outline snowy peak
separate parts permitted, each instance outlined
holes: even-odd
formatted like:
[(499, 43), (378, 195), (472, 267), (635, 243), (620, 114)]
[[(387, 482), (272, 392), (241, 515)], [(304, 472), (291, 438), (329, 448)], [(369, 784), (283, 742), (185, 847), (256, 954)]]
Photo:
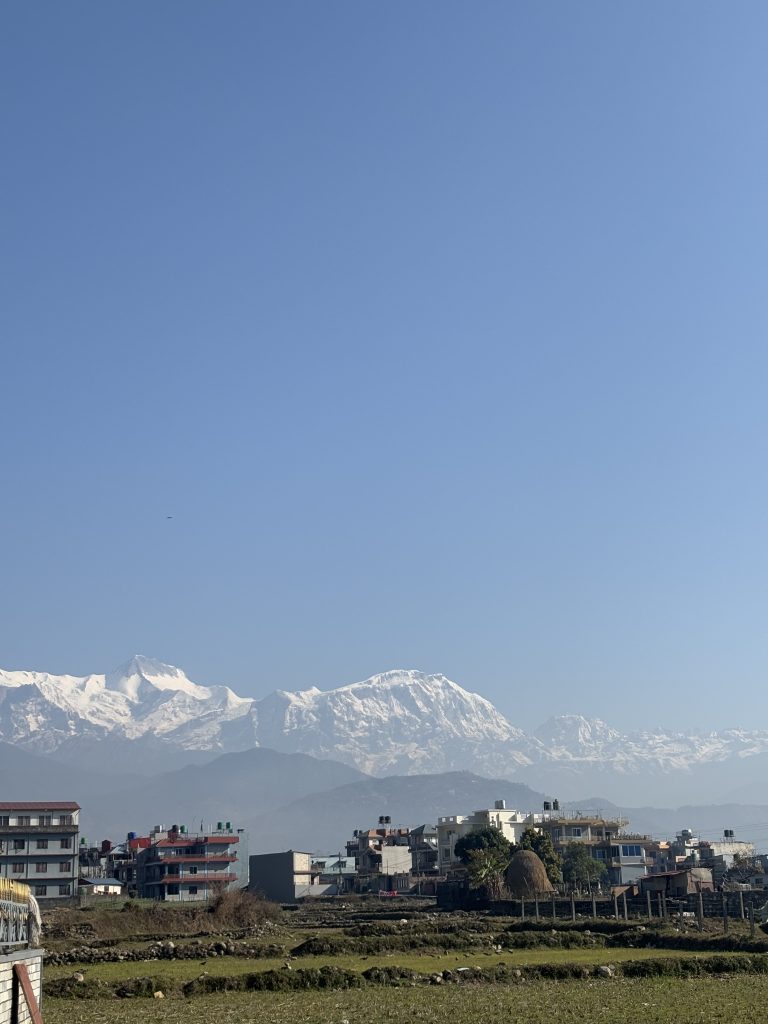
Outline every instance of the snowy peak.
[(124, 665), (105, 676), (105, 689), (122, 694), (133, 702), (143, 700), (159, 691), (181, 691), (198, 700), (204, 700), (210, 697), (211, 691), (190, 681), (182, 670), (157, 660), (140, 655), (136, 655)]
[(531, 763), (541, 745), (510, 724), (490, 702), (465, 690), (441, 674), (432, 675), (410, 669), (399, 669), (327, 691), (313, 689), (290, 693), (279, 691), (254, 703), (251, 713), (255, 742), (286, 752), (297, 752), (338, 759), (372, 774), (459, 770), (471, 766), (492, 772), (513, 771), (521, 764)]
[(588, 719), (578, 714), (567, 714), (552, 717), (534, 732), (536, 737), (550, 752), (567, 752), (570, 756), (591, 757), (600, 755), (613, 748), (622, 741), (622, 735), (599, 719)]
[(516, 727), (487, 699), (465, 689), (442, 674), (431, 674), (412, 669), (396, 669), (326, 691), (313, 688), (292, 691), (277, 690), (258, 700), (240, 697), (225, 686), (200, 686), (177, 667), (138, 654), (107, 675), (71, 676), (41, 672), (0, 670), (0, 739), (41, 753), (77, 752), (80, 744), (112, 737), (129, 742), (146, 738), (174, 749), (232, 752), (259, 746), (342, 761), (372, 775), (430, 773), (467, 769), (492, 778), (519, 776), (525, 769), (534, 782), (556, 767), (577, 775), (594, 769), (624, 774), (687, 772), (703, 764), (720, 764), (768, 753), (768, 732), (735, 729), (702, 735), (665, 731), (621, 733), (600, 720), (571, 714), (552, 717), (532, 735)]

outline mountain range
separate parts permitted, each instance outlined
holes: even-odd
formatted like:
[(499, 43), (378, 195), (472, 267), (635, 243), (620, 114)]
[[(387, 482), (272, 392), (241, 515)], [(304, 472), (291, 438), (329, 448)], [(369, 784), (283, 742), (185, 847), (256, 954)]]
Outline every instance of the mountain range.
[[(338, 762), (259, 748), (215, 757), (204, 764), (189, 764), (145, 777), (143, 761), (137, 764), (135, 774), (114, 770), (110, 745), (104, 743), (100, 758), (92, 755), (82, 763), (65, 763), (0, 742), (0, 775), (4, 800), (77, 799), (82, 806), (81, 835), (94, 844), (106, 837), (119, 842), (130, 829), (144, 834), (154, 825), (186, 824), (190, 829), (228, 819), (243, 830), (241, 850), (256, 853), (291, 848), (317, 853), (338, 852), (355, 828), (373, 827), (379, 815), (390, 815), (394, 825), (434, 824), (438, 817), (492, 806), (499, 799), (522, 811), (538, 810), (548, 794), (505, 779), (483, 777), (466, 771), (373, 778)], [(768, 826), (768, 807), (762, 804), (743, 805), (685, 806), (674, 809), (643, 806), (619, 808), (601, 795), (563, 805), (567, 809), (629, 817), (631, 830), (668, 837), (684, 826), (705, 838), (716, 838), (724, 827), (735, 828), (739, 839), (753, 840), (763, 850)]]
[(138, 655), (113, 672), (82, 677), (41, 672), (0, 670), (0, 740), (31, 752), (81, 764), (89, 757), (98, 758), (105, 739), (110, 740), (110, 763), (124, 770), (167, 770), (177, 765), (207, 762), (218, 755), (260, 748), (340, 762), (364, 773), (377, 776), (469, 771), (485, 777), (508, 779), (569, 798), (595, 790), (621, 802), (646, 799), (650, 791), (671, 800), (701, 799), (703, 780), (709, 799), (759, 798), (757, 783), (768, 760), (768, 731), (734, 729), (702, 735), (671, 730), (622, 732), (601, 721), (576, 714), (555, 715), (531, 734), (513, 725), (491, 702), (441, 675), (397, 669), (327, 691), (311, 688), (295, 692), (278, 690), (260, 699), (241, 697), (226, 685), (204, 686), (190, 680), (181, 669)]

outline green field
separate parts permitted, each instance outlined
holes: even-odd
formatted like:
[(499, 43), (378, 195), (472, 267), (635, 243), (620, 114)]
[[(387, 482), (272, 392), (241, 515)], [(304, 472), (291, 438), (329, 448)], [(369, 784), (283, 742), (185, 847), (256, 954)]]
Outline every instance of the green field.
[[(539, 924), (483, 914), (444, 914), (403, 907), (399, 916), (376, 904), (319, 904), (290, 914), (251, 906), (246, 901), (230, 900), (217, 914), (159, 911), (154, 907), (57, 916), (56, 949), (72, 951), (74, 963), (44, 967), (44, 1016), (47, 1023), (126, 1024), (254, 1021), (309, 1024), (422, 1024), (486, 1024), (646, 1024), (650, 1022), (763, 1021), (762, 1001), (768, 996), (768, 939), (760, 929), (752, 937), (748, 924), (735, 921), (727, 937), (710, 921), (704, 931), (673, 921), (588, 921)], [(162, 958), (98, 963), (94, 959), (145, 949), (148, 956), (158, 951), (146, 939), (163, 924), (176, 946), (164, 948)], [(613, 976), (604, 977), (606, 965), (614, 965)], [(281, 948), (296, 954), (274, 955)]]
[[(657, 959), (661, 956), (668, 957), (690, 956), (690, 952), (629, 948), (598, 948), (592, 949), (563, 949), (505, 950), (501, 952), (478, 950), (468, 953), (435, 954), (396, 952), (362, 957), (351, 954), (335, 956), (308, 956), (291, 959), (292, 969), (317, 968), (328, 965), (359, 972), (374, 966), (389, 967), (394, 965), (427, 974), (439, 971), (476, 966), (486, 968), (502, 963), (518, 966), (555, 963), (592, 965), (618, 963), (628, 960)], [(233, 976), (261, 971), (284, 969), (285, 957), (256, 959), (228, 956), (208, 959), (204, 963), (194, 960), (161, 960), (46, 967), (45, 980), (70, 977), (74, 971), (82, 971), (85, 977), (110, 982), (130, 978), (155, 977), (181, 983), (199, 977), (202, 972), (216, 976)]]
[(479, 1024), (581, 1024), (689, 1024), (721, 1022), (744, 1024), (763, 1022), (768, 991), (768, 977), (730, 976), (721, 978), (620, 980), (586, 982), (533, 982), (512, 988), (491, 986), (456, 988), (365, 989), (339, 992), (233, 993), (192, 999), (140, 1000), (47, 1000), (43, 1007), (46, 1024), (153, 1024), (194, 1024), (254, 1022), (276, 1024), (300, 1020), (301, 1024), (362, 1024), (372, 1021), (394, 1024), (468, 1023)]

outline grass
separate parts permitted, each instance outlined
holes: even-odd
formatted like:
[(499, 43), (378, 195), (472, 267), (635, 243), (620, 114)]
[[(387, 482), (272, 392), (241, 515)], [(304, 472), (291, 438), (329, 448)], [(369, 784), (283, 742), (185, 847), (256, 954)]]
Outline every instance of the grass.
[(487, 986), (460, 988), (367, 989), (336, 992), (240, 993), (207, 996), (189, 1000), (94, 1000), (73, 1004), (71, 1000), (44, 1000), (45, 1024), (120, 1024), (207, 1024), (212, 1020), (219, 1024), (281, 1024), (294, 1019), (306, 1024), (364, 1024), (371, 1020), (393, 1024), (442, 1024), (446, 1021), (486, 1024), (549, 1024), (556, 1019), (559, 1024), (636, 1024), (640, 1018), (644, 1024), (716, 1024), (737, 1021), (741, 1024), (763, 1024), (768, 996), (768, 977), (739, 976), (722, 978), (613, 980), (588, 982), (533, 982), (514, 988)]
[[(327, 965), (359, 972), (375, 966), (388, 967), (396, 966), (427, 974), (448, 969), (477, 966), (487, 968), (500, 963), (518, 966), (554, 963), (593, 965), (667, 957), (691, 956), (687, 951), (628, 948), (558, 949), (508, 950), (497, 952), (476, 951), (468, 954), (431, 954), (401, 952), (373, 955), (363, 958), (353, 954), (333, 956), (306, 956), (291, 961), (294, 968), (315, 968)], [(157, 977), (179, 983), (197, 978), (204, 972), (214, 976), (233, 976), (283, 968), (285, 958), (242, 958), (228, 956), (208, 959), (203, 967), (197, 960), (171, 960), (107, 963), (78, 966), (72, 965), (45, 967), (45, 980), (69, 977), (80, 968), (87, 978), (110, 982), (137, 977)]]

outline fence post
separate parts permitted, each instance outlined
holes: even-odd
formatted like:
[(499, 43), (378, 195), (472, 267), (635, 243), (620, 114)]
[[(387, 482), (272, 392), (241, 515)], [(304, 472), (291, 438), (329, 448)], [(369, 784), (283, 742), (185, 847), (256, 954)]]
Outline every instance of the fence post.
[(750, 936), (753, 940), (755, 936), (755, 928), (754, 905), (750, 902), (749, 910), (750, 932)]
[(661, 891), (658, 894), (658, 914), (659, 918), (663, 920), (664, 916), (663, 907), (663, 897)]
[(652, 920), (653, 915), (652, 912), (651, 894), (650, 890), (646, 890), (647, 904), (647, 913), (649, 921)]
[(539, 900), (538, 891), (535, 895), (535, 904), (534, 902), (535, 910), (535, 917), (537, 924), (540, 919)]
[(525, 899), (521, 897), (521, 921), (525, 921)]
[(704, 914), (703, 899), (702, 891), (699, 888), (698, 895), (698, 919), (699, 931), (703, 931)]
[(594, 893), (592, 895), (592, 917), (597, 919), (596, 901), (596, 897)]
[(553, 889), (552, 898), (552, 914), (553, 922), (556, 922), (557, 918), (556, 907), (556, 897), (555, 892)]
[(626, 892), (624, 892), (622, 896), (623, 904), (623, 916), (625, 921), (629, 920), (628, 919), (628, 912)]
[(739, 894), (740, 914), (741, 920), (745, 920), (745, 911), (744, 904), (743, 891), (739, 890), (738, 896)]
[(614, 917), (617, 922), (619, 918), (618, 907), (618, 897), (614, 892), (613, 896), (614, 912)]
[(727, 895), (725, 891), (723, 891), (722, 896), (722, 906), (723, 924), (723, 928), (724, 934), (727, 934), (729, 930), (729, 923), (727, 901)]
[(577, 921), (576, 920), (576, 913), (575, 894), (571, 892), (571, 917), (573, 922)]

